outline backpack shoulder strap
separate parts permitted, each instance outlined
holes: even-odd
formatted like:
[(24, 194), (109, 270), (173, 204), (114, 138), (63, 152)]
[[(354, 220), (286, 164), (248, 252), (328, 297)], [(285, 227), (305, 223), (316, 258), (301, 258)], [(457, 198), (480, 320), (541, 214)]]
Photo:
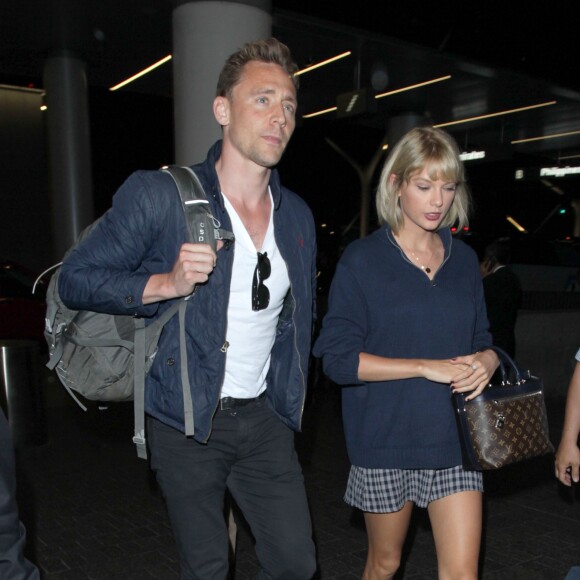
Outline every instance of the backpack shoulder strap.
[[(140, 458), (147, 458), (145, 427), (144, 395), (145, 391), (145, 361), (150, 357), (164, 326), (179, 311), (179, 330), (181, 369), (184, 408), (185, 436), (194, 436), (194, 422), (192, 398), (189, 380), (185, 330), (185, 312), (189, 296), (177, 301), (156, 320), (147, 326), (143, 319), (135, 319), (134, 386), (134, 417), (135, 427), (133, 440)], [(173, 165), (161, 168), (173, 178), (179, 193), (185, 215), (188, 232), (188, 240), (192, 243), (208, 243), (216, 251), (218, 239), (234, 240), (233, 233), (220, 228), (219, 222), (212, 214), (210, 205), (202, 185), (194, 171), (189, 167)]]
[(190, 167), (175, 165), (162, 167), (162, 170), (170, 174), (176, 184), (184, 209), (189, 235), (189, 242), (194, 243), (209, 243), (215, 251), (218, 239), (234, 241), (234, 234), (222, 228), (220, 222), (213, 216), (207, 196), (198, 177)]
[(135, 318), (134, 353), (134, 433), (133, 442), (136, 446), (138, 458), (147, 459), (147, 454), (145, 432), (145, 390), (146, 360), (150, 360), (153, 355), (162, 330), (169, 320), (181, 309), (181, 304), (185, 305), (185, 298), (176, 302), (150, 325), (146, 325), (144, 318)]

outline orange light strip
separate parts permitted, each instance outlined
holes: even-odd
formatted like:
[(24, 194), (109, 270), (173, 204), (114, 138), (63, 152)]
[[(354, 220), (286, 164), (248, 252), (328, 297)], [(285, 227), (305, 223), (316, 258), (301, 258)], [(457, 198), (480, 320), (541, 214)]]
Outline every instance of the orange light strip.
[(517, 230), (523, 233), (527, 233), (526, 229), (518, 223), (515, 219), (510, 216), (506, 216), (507, 221), (513, 225)]
[(567, 136), (580, 134), (580, 130), (575, 131), (567, 132), (562, 133), (554, 134), (541, 137), (528, 138), (524, 139), (516, 140), (511, 141), (511, 144), (515, 144), (543, 140), (547, 139), (558, 138)]
[(442, 77), (437, 78), (427, 81), (408, 86), (398, 89), (375, 95), (375, 99), (381, 98), (395, 94), (411, 90), (432, 84), (440, 82), (446, 80), (451, 79), (451, 75), (447, 75)]
[(336, 106), (330, 108), (315, 112), (309, 114), (303, 115), (303, 118), (310, 118), (324, 114), (338, 110)]
[(352, 54), (350, 50), (345, 52), (305, 68), (294, 73), (294, 76), (298, 76), (304, 74), (321, 67), (340, 59), (344, 58)]
[(444, 123), (436, 124), (432, 127), (440, 128), (468, 122), (490, 118), (503, 115), (512, 114), (524, 111), (552, 105), (556, 104), (558, 102), (556, 100), (529, 106), (492, 113), (473, 117)]
[[(441, 77), (412, 85), (377, 95), (375, 95), (375, 99), (377, 99), (394, 94), (422, 87), (431, 84), (443, 81), (451, 78), (451, 75), (446, 75), (448, 76)], [(303, 115), (303, 118), (309, 118), (324, 114), (338, 110), (337, 107), (330, 108), (319, 111), (305, 115)]]
[(164, 64), (172, 59), (172, 55), (167, 55), (167, 56), (146, 68), (125, 80), (114, 86), (109, 89), (111, 91), (117, 90), (122, 87), (147, 74), (153, 70)]

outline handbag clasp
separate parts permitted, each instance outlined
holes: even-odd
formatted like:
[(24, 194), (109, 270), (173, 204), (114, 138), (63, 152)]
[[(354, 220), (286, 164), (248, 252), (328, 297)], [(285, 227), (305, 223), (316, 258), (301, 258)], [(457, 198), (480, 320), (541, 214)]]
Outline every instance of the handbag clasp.
[(505, 423), (505, 416), (503, 413), (499, 413), (496, 417), (495, 427), (498, 429), (500, 429), (504, 427)]

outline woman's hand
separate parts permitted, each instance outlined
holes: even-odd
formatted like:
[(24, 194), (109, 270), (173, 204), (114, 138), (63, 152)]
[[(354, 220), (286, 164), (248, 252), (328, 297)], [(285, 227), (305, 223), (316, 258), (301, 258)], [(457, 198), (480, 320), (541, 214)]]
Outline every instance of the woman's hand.
[(455, 363), (450, 360), (425, 359), (420, 361), (420, 376), (421, 376), (431, 381), (448, 384), (452, 384), (455, 377), (459, 376), (459, 373), (466, 372), (470, 369), (469, 364), (465, 363)]
[(397, 380), (420, 377), (439, 383), (450, 384), (457, 392), (471, 391), (480, 387), (482, 388), (470, 398), (477, 396), (489, 381), (499, 363), (497, 356), (494, 352), (489, 350), (484, 352), (451, 359), (393, 359), (362, 352), (359, 355), (359, 361), (358, 376), (359, 380), (367, 382)]
[(495, 371), (499, 365), (499, 360), (495, 352), (489, 349), (471, 355), (461, 356), (450, 360), (451, 364), (456, 366), (460, 371), (451, 382), (452, 391), (462, 393), (471, 392), (465, 400), (471, 400), (477, 397), (485, 388), (489, 383)]

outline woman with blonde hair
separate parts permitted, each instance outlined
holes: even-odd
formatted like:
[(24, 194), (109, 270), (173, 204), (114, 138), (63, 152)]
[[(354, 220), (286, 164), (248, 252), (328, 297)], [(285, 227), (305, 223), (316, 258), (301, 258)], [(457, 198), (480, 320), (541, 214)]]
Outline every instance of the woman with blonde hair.
[(313, 352), (323, 359), (324, 372), (342, 388), (344, 428), (351, 468), (344, 501), (364, 512), (368, 538), (368, 552), (364, 580), (391, 578), (397, 572), (414, 505), (427, 509), (434, 535), (440, 579), (477, 579), (482, 520), (482, 474), (463, 470), (459, 438), (451, 400), (452, 392), (468, 393), (469, 400), (481, 394), (499, 364), (496, 354), (492, 351), (477, 255), (468, 245), (453, 237), (449, 227), (456, 224), (460, 229), (467, 224), (470, 200), (457, 145), (451, 136), (439, 129), (425, 127), (412, 129), (395, 145), (382, 170), (377, 195), (377, 211), (382, 226), (372, 234), (349, 245), (339, 261), (329, 295), (329, 307)]

